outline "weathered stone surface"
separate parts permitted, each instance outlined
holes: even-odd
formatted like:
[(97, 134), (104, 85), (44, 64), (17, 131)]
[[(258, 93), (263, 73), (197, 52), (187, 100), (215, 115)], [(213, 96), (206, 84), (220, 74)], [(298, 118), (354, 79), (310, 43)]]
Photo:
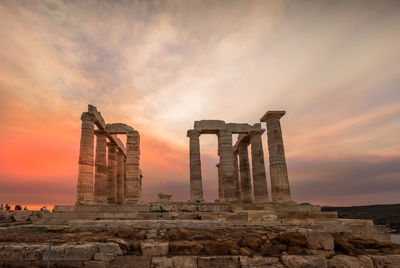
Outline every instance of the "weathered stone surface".
[(105, 127), (106, 131), (110, 134), (126, 134), (135, 130), (131, 127), (123, 123), (113, 123), (111, 124), (106, 124)]
[(250, 256), (252, 255), (252, 251), (248, 248), (246, 247), (244, 248), (240, 248), (239, 251), (240, 255), (246, 256)]
[(173, 263), (173, 262), (172, 258), (164, 257), (152, 257), (152, 262), (151, 260), (152, 266), (150, 267), (155, 268), (174, 268)]
[(96, 253), (94, 256), (94, 260), (103, 261), (113, 261), (115, 259), (115, 255), (111, 253)]
[(140, 171), (140, 134), (136, 131), (132, 131), (127, 134), (127, 145), (126, 168), (125, 193), (124, 194), (126, 204), (133, 204), (138, 202), (141, 198), (141, 189), (142, 183)]
[(280, 202), (281, 201), (291, 201), (291, 196), (288, 178), (287, 168), (281, 127), (279, 119), (286, 113), (283, 111), (269, 111), (261, 118), (261, 122), (266, 122), (267, 126), (268, 143), (270, 170), (272, 200)]
[(312, 249), (320, 249), (329, 251), (334, 249), (334, 241), (333, 236), (331, 233), (322, 231), (315, 231), (313, 230), (305, 233), (306, 239), (306, 244), (307, 248)]
[[(51, 260), (60, 261), (74, 261), (74, 260), (78, 261), (91, 260), (98, 251), (98, 248), (96, 244), (84, 244), (80, 245), (68, 244), (57, 246), (53, 246), (51, 250), (51, 254), (50, 256)], [(47, 261), (48, 257), (48, 250), (46, 250), (43, 255), (43, 261)]]
[(374, 265), (372, 260), (371, 257), (363, 255), (361, 256), (355, 257), (344, 255), (338, 255), (331, 258), (332, 259), (327, 259), (327, 267), (330, 268), (374, 268)]
[(198, 268), (208, 268), (212, 267), (219, 268), (240, 268), (239, 257), (235, 256), (216, 256), (214, 257), (198, 257)]
[(141, 268), (146, 268), (151, 267), (151, 256), (141, 256), (129, 255), (125, 255), (123, 256), (119, 256), (115, 258), (117, 259), (113, 262), (113, 266), (109, 266), (111, 267), (120, 268), (118, 267), (125, 268), (130, 268), (134, 267)]
[(175, 268), (197, 268), (197, 257), (195, 256), (174, 256), (173, 258), (172, 256), (173, 266)]
[(31, 211), (15, 211), (15, 212), (12, 216), (13, 219), (17, 222), (26, 222), (30, 221), (31, 217), (34, 213)]
[(199, 121), (195, 121), (194, 124), (194, 130), (198, 131), (202, 133), (212, 133), (216, 134), (218, 130), (222, 130), (226, 129), (225, 122), (221, 120), (201, 120)]
[(396, 268), (400, 267), (400, 255), (388, 255), (386, 256), (371, 256), (372, 259), (376, 268)]
[(142, 242), (140, 245), (142, 255), (149, 256), (164, 256), (168, 254), (169, 248), (169, 243), (167, 242)]
[(176, 255), (198, 255), (203, 249), (203, 245), (198, 242), (190, 241), (177, 241), (175, 242), (170, 242), (170, 253)]
[(281, 259), (282, 263), (289, 268), (325, 268), (327, 267), (325, 258), (320, 256), (308, 256), (288, 255), (283, 255)]
[(202, 201), (203, 199), (202, 178), (201, 167), (200, 148), (200, 144), (199, 140), (200, 132), (193, 130), (188, 130), (187, 135), (190, 139), (189, 143), (190, 167), (190, 195), (191, 201)]
[(0, 261), (22, 261), (41, 260), (43, 255), (43, 254), (48, 247), (49, 246), (43, 245), (35, 245), (22, 244), (18, 245), (6, 245), (0, 246)]
[(96, 131), (96, 137), (97, 135), (96, 144), (95, 172), (94, 193), (94, 198), (96, 202), (101, 203), (107, 203), (107, 175), (106, 156), (107, 152), (106, 141), (106, 131)]
[(204, 244), (204, 249), (207, 255), (229, 255), (231, 249), (238, 249), (238, 247), (236, 243), (232, 241), (205, 241)]
[(248, 268), (246, 267), (256, 268), (271, 267), (275, 268), (282, 267), (284, 266), (280, 263), (279, 258), (273, 257), (265, 257), (255, 256), (251, 258), (249, 257), (244, 256), (240, 256), (239, 258), (240, 260), (240, 264), (242, 268)]
[(281, 242), (279, 243), (285, 244), (289, 246), (294, 246), (301, 247), (305, 246), (307, 242), (306, 238), (303, 234), (296, 232), (286, 232), (279, 234), (278, 239)]
[(248, 154), (248, 143), (242, 142), (241, 141), (238, 145), (239, 159), (240, 181), (240, 193), (241, 191), (240, 197), (240, 201), (243, 203), (252, 203), (253, 201), (253, 197), (251, 183), (250, 168)]
[(122, 255), (123, 253), (123, 252), (120, 247), (117, 243), (99, 243), (97, 244), (99, 253), (110, 253), (114, 255)]
[(261, 135), (263, 134), (265, 130), (255, 130), (250, 132), (250, 138), (252, 161), (252, 168), (253, 184), (254, 202), (259, 203), (263, 203), (268, 201), (268, 193), (265, 167), (264, 158)]
[(108, 263), (103, 261), (86, 261), (83, 263), (85, 268), (105, 268), (109, 267)]

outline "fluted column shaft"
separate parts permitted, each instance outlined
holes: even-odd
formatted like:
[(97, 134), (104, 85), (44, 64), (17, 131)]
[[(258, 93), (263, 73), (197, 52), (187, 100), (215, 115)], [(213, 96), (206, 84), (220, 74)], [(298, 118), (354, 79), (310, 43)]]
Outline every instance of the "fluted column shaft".
[(280, 120), (279, 120), (284, 114), (284, 112), (268, 112), (263, 118), (265, 117), (265, 121), (267, 125), (268, 145), (269, 154), (270, 170), (271, 185), (272, 201), (291, 201), (291, 196), (289, 184), (287, 168), (283, 141)]
[(117, 168), (116, 187), (116, 203), (118, 204), (122, 204), (124, 201), (124, 155), (119, 149), (117, 152)]
[(140, 158), (140, 137), (138, 131), (132, 131), (127, 134), (127, 147), (126, 170), (125, 193), (125, 203), (137, 203), (141, 199), (140, 180), (140, 172), (139, 168)]
[(220, 167), (222, 170), (222, 179), (224, 187), (224, 197), (225, 201), (231, 202), (236, 201), (235, 187), (234, 164), (233, 152), (232, 139), (232, 132), (225, 130), (220, 130), (218, 133), (218, 145), (220, 160)]
[(94, 155), (94, 118), (90, 113), (84, 112), (81, 117), (82, 122), (81, 131), (80, 147), (79, 162), (78, 181), (77, 186), (77, 205), (91, 204), (94, 202), (93, 185), (93, 177)]
[(240, 200), (241, 193), (240, 186), (239, 168), (238, 159), (238, 152), (237, 150), (233, 152), (234, 166), (235, 185), (235, 195), (237, 200)]
[(95, 133), (97, 138), (96, 141), (96, 147), (95, 170), (94, 194), (94, 200), (98, 203), (107, 203), (107, 173), (108, 175), (106, 160), (106, 149), (107, 151), (106, 142), (106, 131), (96, 130)]
[(258, 203), (268, 202), (268, 193), (265, 167), (263, 150), (262, 145), (262, 140), (261, 136), (264, 130), (259, 130), (250, 132), (250, 138), (252, 161), (252, 165), (253, 187), (254, 201)]
[(224, 195), (223, 195), (224, 193), (222, 177), (222, 173), (219, 162), (216, 166), (217, 167), (218, 175), (218, 191), (219, 199), (217, 200), (221, 201), (224, 200)]
[(251, 180), (249, 163), (248, 152), (248, 143), (242, 142), (241, 141), (238, 145), (239, 156), (240, 170), (240, 183), (241, 197), (240, 201), (243, 203), (252, 203), (253, 200), (252, 195)]
[(190, 197), (191, 201), (203, 201), (202, 175), (201, 170), (200, 146), (199, 138), (200, 134), (198, 131), (192, 130), (188, 130), (187, 135), (190, 139), (189, 143), (190, 165)]
[(107, 197), (108, 203), (113, 204), (115, 204), (117, 200), (117, 145), (113, 143), (107, 143), (108, 149), (108, 168), (107, 189)]

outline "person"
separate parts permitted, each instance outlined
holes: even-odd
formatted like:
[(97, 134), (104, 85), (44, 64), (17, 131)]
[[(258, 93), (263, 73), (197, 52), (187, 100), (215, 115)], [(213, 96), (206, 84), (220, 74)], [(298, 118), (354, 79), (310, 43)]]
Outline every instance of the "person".
[(48, 211), (47, 206), (44, 206), (44, 211), (48, 212), (46, 211)]
[(3, 210), (3, 204), (1, 204), (0, 209), (2, 212)]
[(12, 208), (7, 204), (5, 205), (6, 211), (8, 211)]
[(28, 210), (26, 206), (24, 207), (24, 211), (27, 211)]

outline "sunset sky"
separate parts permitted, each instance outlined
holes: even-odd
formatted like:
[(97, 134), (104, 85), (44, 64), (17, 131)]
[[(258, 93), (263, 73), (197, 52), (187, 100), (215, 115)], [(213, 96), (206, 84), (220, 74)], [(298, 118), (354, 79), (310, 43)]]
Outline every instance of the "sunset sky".
[[(171, 192), (175, 200), (189, 200), (189, 165), (187, 129), (192, 129), (194, 120), (219, 119), (229, 122), (257, 123), (266, 110), (286, 110), (287, 114), (281, 119), (292, 194), (294, 201), (325, 205), (350, 205), (400, 202), (400, 1), (318, 1), (209, 1), (26, 1), (2, 0), (0, 7), (0, 203), (45, 204), (74, 204), (76, 193), (81, 116), (89, 104), (95, 105), (108, 123), (124, 122), (138, 130), (141, 136), (141, 167), (143, 171), (143, 194), (146, 201), (156, 200), (158, 192)], [(203, 183), (205, 198), (210, 201), (217, 199), (217, 139), (215, 135), (202, 135), (201, 140)], [(267, 136), (263, 134), (267, 172), (268, 166)]]

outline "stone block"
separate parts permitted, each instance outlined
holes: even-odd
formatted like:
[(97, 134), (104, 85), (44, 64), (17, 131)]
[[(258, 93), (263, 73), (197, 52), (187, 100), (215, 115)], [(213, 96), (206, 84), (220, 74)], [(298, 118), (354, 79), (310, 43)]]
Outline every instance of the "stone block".
[(224, 121), (220, 120), (203, 120), (199, 121), (195, 121), (194, 124), (194, 130), (199, 131), (203, 133), (210, 133), (210, 134), (214, 133), (216, 134), (218, 130), (223, 130), (226, 128), (225, 123)]
[(173, 266), (175, 268), (197, 268), (197, 257), (195, 256), (174, 256), (173, 258), (172, 256)]
[(371, 256), (372, 259), (375, 266), (375, 268), (391, 268), (400, 267), (400, 255), (388, 255), (384, 256)]
[(84, 267), (87, 268), (107, 268), (108, 266), (106, 262), (100, 261), (85, 261), (84, 263)]
[(344, 255), (337, 255), (330, 259), (327, 259), (327, 267), (330, 268), (374, 268), (374, 265), (372, 259), (368, 256), (363, 255), (361, 256), (355, 257)]
[(198, 242), (192, 241), (177, 241), (173, 242), (170, 242), (170, 253), (176, 255), (199, 255), (200, 253), (203, 249), (203, 245)]
[(44, 253), (48, 246), (44, 245), (27, 245), (22, 244), (18, 245), (8, 245), (0, 246), (0, 261), (26, 261), (41, 260)]
[(152, 257), (151, 266), (153, 268), (173, 268), (173, 262), (171, 258), (165, 257)]
[[(96, 244), (85, 244), (79, 245), (67, 244), (57, 246), (53, 246), (51, 250), (50, 259), (57, 261), (82, 261), (89, 260), (93, 259), (93, 256), (98, 252), (98, 248)], [(43, 255), (43, 261), (46, 261), (48, 258), (48, 250), (46, 250)]]
[(122, 255), (123, 253), (123, 252), (120, 247), (117, 243), (99, 243), (97, 244), (98, 248), (98, 252), (101, 253), (109, 253), (115, 255)]
[(227, 130), (230, 131), (235, 134), (245, 134), (249, 133), (252, 129), (252, 127), (250, 124), (244, 123), (228, 123), (225, 125)]
[(122, 268), (133, 268), (131, 267), (140, 268), (147, 268), (151, 267), (151, 257), (149, 256), (141, 256), (129, 255), (125, 255), (123, 256), (119, 256), (115, 258), (117, 259), (113, 262), (113, 266), (109, 265), (109, 267)]
[(311, 230), (305, 233), (306, 239), (306, 244), (307, 248), (312, 249), (316, 249), (316, 250), (320, 249), (330, 251), (330, 250), (334, 250), (334, 241), (333, 236), (331, 233), (322, 231), (317, 231)]
[(103, 261), (113, 261), (115, 259), (115, 255), (111, 253), (96, 253), (94, 256), (94, 260)]
[(272, 267), (278, 268), (283, 267), (281, 268), (285, 267), (280, 263), (279, 258), (273, 257), (263, 257), (257, 256), (250, 258), (251, 257), (241, 256), (239, 258), (241, 267), (244, 268), (250, 267), (253, 268)]
[(235, 256), (214, 256), (212, 257), (198, 257), (198, 268), (211, 268), (209, 267), (218, 268), (240, 268), (239, 257)]
[(320, 256), (309, 256), (289, 255), (283, 255), (281, 259), (282, 262), (286, 267), (291, 268), (325, 268), (327, 267), (325, 258)]
[(169, 250), (169, 243), (167, 242), (142, 242), (140, 245), (142, 255), (147, 256), (164, 256), (168, 254)]

